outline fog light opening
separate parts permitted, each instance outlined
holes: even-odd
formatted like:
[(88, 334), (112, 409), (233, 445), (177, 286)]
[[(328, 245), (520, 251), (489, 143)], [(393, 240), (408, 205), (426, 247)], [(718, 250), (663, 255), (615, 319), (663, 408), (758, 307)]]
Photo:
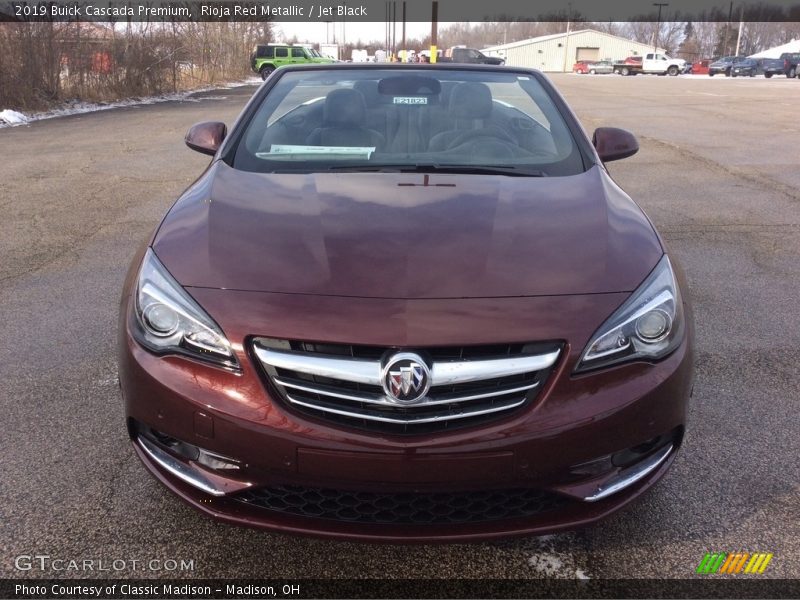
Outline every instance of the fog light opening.
[(664, 445), (671, 436), (657, 436), (642, 443), (627, 449), (614, 453), (611, 457), (611, 461), (615, 467), (622, 468), (626, 468), (635, 464), (643, 459), (659, 447)]
[(146, 426), (139, 424), (138, 431), (141, 436), (184, 459), (197, 462), (207, 468), (214, 470), (240, 470), (241, 462), (237, 460), (178, 439)]

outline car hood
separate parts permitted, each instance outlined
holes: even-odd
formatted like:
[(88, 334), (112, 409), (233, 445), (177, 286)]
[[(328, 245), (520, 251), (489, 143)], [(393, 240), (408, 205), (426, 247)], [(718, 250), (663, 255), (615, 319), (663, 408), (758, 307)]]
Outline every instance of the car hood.
[(662, 255), (660, 242), (646, 217), (599, 166), (575, 176), (538, 178), (476, 175), (376, 173), (270, 174), (237, 171), (219, 160), (186, 192), (167, 215), (153, 242), (153, 250), (182, 286), (286, 293), (385, 298), (463, 298), (559, 295), (631, 291), (640, 284)]

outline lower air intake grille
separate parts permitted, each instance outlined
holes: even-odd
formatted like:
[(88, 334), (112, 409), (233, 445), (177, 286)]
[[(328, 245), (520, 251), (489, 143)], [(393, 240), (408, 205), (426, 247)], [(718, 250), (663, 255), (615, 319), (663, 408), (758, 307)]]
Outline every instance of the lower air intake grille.
[[(561, 345), (556, 343), (516, 344), (408, 349), (306, 343), (258, 337), (254, 342), (255, 355), (282, 399), (294, 410), (341, 425), (395, 434), (421, 434), (480, 424), (503, 417), (531, 402), (541, 390), (560, 354)], [(418, 390), (418, 395), (409, 400), (397, 398), (398, 393), (392, 393), (392, 380), (397, 389)]]
[(382, 493), (346, 491), (288, 486), (276, 486), (247, 491), (235, 497), (238, 501), (272, 511), (308, 517), (350, 522), (381, 524), (452, 524), (481, 522), (534, 516), (563, 506), (570, 501), (558, 495), (538, 490), (526, 489), (460, 492), (454, 493)]

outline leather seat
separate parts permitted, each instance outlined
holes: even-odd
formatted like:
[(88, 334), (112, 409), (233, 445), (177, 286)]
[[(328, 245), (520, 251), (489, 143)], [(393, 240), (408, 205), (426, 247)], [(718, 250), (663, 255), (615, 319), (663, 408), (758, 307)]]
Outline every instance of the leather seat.
[(383, 103), (379, 92), (377, 80), (359, 80), (354, 83), (353, 88), (358, 91), (364, 96), (366, 107), (366, 127), (375, 131), (383, 135), (388, 144), (390, 140), (395, 139), (399, 125), (397, 112), (394, 106)]
[(463, 82), (458, 84), (451, 90), (449, 107), (450, 115), (453, 120), (452, 129), (434, 135), (429, 142), (429, 151), (442, 151), (448, 149), (455, 140), (466, 132), (484, 130), (488, 135), (499, 130), (488, 122), (492, 114), (493, 104), (491, 92), (486, 84), (478, 82)]
[(375, 147), (381, 150), (385, 144), (385, 137), (378, 132), (365, 126), (367, 117), (364, 95), (356, 89), (335, 89), (327, 94), (324, 105), (322, 126), (312, 131), (306, 139), (306, 145), (323, 146), (356, 147)]

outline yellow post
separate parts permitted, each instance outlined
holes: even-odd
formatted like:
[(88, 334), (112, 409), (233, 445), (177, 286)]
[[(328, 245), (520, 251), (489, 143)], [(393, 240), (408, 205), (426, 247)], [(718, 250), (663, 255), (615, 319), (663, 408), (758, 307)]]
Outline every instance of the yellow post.
[(434, 65), (437, 61), (437, 49), (436, 45), (431, 45), (430, 48), (430, 63)]

